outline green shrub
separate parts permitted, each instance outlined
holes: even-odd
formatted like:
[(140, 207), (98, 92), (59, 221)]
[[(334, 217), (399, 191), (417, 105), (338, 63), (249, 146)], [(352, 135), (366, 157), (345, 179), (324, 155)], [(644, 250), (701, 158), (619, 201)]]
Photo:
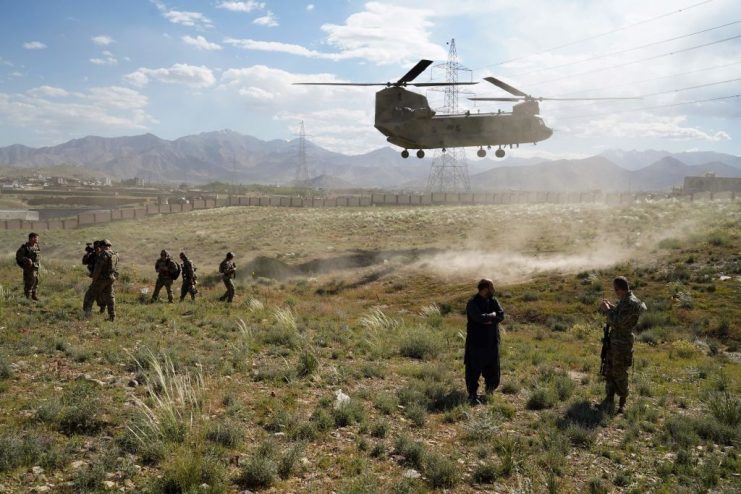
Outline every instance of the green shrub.
[(678, 446), (687, 447), (697, 444), (699, 438), (695, 430), (694, 425), (691, 419), (687, 417), (679, 415), (675, 415), (666, 419), (664, 426), (666, 435), (668, 441)]
[(398, 398), (394, 395), (386, 392), (381, 392), (374, 396), (373, 401), (375, 408), (380, 412), (385, 415), (390, 415), (394, 413), (398, 408), (399, 402)]
[(409, 331), (403, 335), (400, 343), (399, 352), (402, 356), (415, 359), (424, 360), (428, 360), (434, 358), (440, 353), (441, 345), (436, 334), (424, 329), (415, 329)]
[(574, 383), (570, 377), (566, 375), (559, 375), (554, 378), (553, 384), (554, 390), (557, 396), (560, 401), (564, 401), (568, 399), (572, 394), (575, 387)]
[(458, 481), (458, 469), (455, 463), (448, 459), (438, 454), (427, 454), (424, 464), (424, 472), (428, 482), (434, 488), (451, 488), (455, 486)]
[(492, 463), (484, 463), (476, 466), (472, 475), (472, 479), (475, 483), (480, 484), (493, 484), (496, 480), (498, 476), (498, 468)]
[(10, 365), (4, 356), (0, 354), (0, 380), (11, 378), (12, 372)]
[(578, 424), (571, 424), (566, 428), (565, 432), (572, 445), (576, 447), (587, 449), (592, 445), (595, 439), (595, 433), (588, 428)]
[(741, 399), (725, 390), (724, 392), (717, 392), (709, 394), (705, 401), (710, 413), (722, 424), (732, 427), (737, 427), (741, 422)]
[(296, 373), (298, 377), (306, 377), (311, 375), (318, 369), (319, 365), (319, 361), (316, 355), (308, 349), (304, 349), (299, 356), (299, 361), (296, 369)]
[(405, 407), (404, 411), (404, 415), (410, 420), (415, 427), (421, 427), (425, 424), (427, 417), (427, 409), (423, 406), (416, 402), (414, 402)]
[(502, 393), (510, 395), (518, 394), (520, 391), (520, 385), (513, 381), (508, 381), (503, 384), (500, 389)]
[(386, 437), (389, 429), (389, 425), (387, 421), (383, 420), (377, 420), (373, 425), (371, 429), (371, 436), (377, 438), (382, 438)]
[(0, 472), (6, 472), (22, 466), (29, 466), (40, 465), (44, 467), (56, 466), (63, 461), (61, 453), (55, 444), (52, 438), (36, 434), (28, 433), (24, 434), (8, 431), (0, 434)]
[(365, 413), (362, 404), (357, 400), (351, 400), (339, 406), (332, 409), (332, 414), (336, 427), (345, 427), (357, 423), (362, 422), (365, 416)]
[(226, 421), (222, 422), (212, 422), (208, 425), (206, 433), (206, 438), (210, 441), (221, 445), (228, 448), (233, 448), (239, 445), (243, 441), (244, 434), (241, 426), (230, 421)]
[(265, 488), (269, 487), (275, 483), (278, 473), (278, 468), (273, 459), (267, 456), (256, 453), (243, 465), (235, 481), (240, 488), (248, 489)]
[[(166, 494), (195, 492), (216, 493), (225, 493), (224, 478), (224, 473), (218, 462), (211, 458), (204, 456), (202, 453), (183, 449), (174, 453), (162, 469), (162, 476), (156, 484), (155, 492)], [(202, 484), (208, 484), (208, 489), (201, 489)]]
[(526, 403), (526, 408), (529, 410), (541, 410), (553, 407), (556, 402), (556, 395), (550, 390), (541, 388), (537, 388), (531, 392)]
[(592, 478), (588, 483), (588, 490), (589, 494), (609, 494), (610, 491), (609, 486), (603, 479), (597, 478)]
[(278, 461), (277, 468), (277, 472), (281, 479), (287, 479), (295, 472), (297, 464), (303, 452), (303, 445), (299, 444), (295, 444), (285, 450)]
[(61, 406), (58, 412), (56, 419), (59, 431), (68, 435), (79, 433), (83, 434), (92, 433), (98, 430), (100, 425), (96, 418), (99, 408), (99, 391), (95, 384), (84, 381), (76, 381), (67, 388), (63, 393), (61, 399)]
[(423, 461), (425, 457), (425, 452), (423, 444), (415, 441), (405, 435), (397, 436), (394, 447), (396, 454), (402, 457), (402, 462), (404, 465), (412, 467), (418, 470), (422, 470), (423, 465)]

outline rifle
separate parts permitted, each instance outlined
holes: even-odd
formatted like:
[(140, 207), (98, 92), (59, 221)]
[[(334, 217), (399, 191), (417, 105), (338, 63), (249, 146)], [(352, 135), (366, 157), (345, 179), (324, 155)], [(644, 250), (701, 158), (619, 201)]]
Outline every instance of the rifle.
[(600, 376), (606, 376), (607, 370), (607, 361), (610, 342), (609, 340), (610, 328), (608, 323), (606, 323), (603, 328), (603, 333), (601, 355)]

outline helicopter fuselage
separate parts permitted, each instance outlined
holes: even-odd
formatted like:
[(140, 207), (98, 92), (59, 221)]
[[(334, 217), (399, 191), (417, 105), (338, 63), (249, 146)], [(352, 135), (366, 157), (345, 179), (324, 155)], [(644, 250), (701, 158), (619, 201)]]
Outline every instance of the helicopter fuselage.
[(539, 110), (537, 101), (528, 101), (517, 104), (511, 113), (466, 113), (450, 115), (438, 115), (431, 109), (425, 96), (408, 90), (402, 87), (389, 87), (376, 93), (375, 127), (387, 137), (388, 142), (407, 149), (429, 149), (463, 147), (480, 147), (516, 145), (527, 143), (535, 143), (549, 138), (553, 132), (537, 114)]

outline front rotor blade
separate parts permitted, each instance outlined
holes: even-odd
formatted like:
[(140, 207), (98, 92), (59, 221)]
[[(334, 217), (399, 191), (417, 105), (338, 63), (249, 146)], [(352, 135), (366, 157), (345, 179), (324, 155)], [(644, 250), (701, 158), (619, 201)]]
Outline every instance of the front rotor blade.
[(525, 97), (527, 96), (527, 94), (500, 80), (493, 77), (487, 77), (483, 79), (510, 93), (516, 96)]
[(292, 83), (292, 85), (298, 85), (321, 86), (387, 86), (387, 83), (337, 83), (325, 82), (327, 83), (319, 82), (300, 82), (298, 83)]
[(472, 97), (468, 100), (475, 101), (492, 101), (513, 102), (524, 101), (526, 98), (508, 97), (493, 98), (487, 97)]
[(397, 85), (402, 85), (412, 81), (428, 68), (433, 62), (429, 60), (420, 60), (416, 65), (396, 82)]

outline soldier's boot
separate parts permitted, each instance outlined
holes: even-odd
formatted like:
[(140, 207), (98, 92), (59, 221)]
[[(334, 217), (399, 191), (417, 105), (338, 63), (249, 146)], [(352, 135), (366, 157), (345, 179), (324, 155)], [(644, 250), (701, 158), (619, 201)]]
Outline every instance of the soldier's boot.
[(33, 292), (31, 292), (31, 299), (35, 301), (39, 301), (39, 298), (37, 296), (35, 291)]
[(225, 301), (227, 299), (227, 295), (225, 294), (220, 297), (219, 296), (219, 301)]
[(90, 319), (92, 313), (91, 309), (85, 309), (84, 312), (84, 319)]
[(105, 311), (105, 306), (100, 306), (99, 309), (99, 314), (103, 314)]
[(619, 404), (618, 408), (617, 413), (622, 413), (624, 410), (627, 398), (626, 396), (620, 396), (619, 400)]
[(108, 318), (108, 321), (114, 322), (115, 320), (115, 314), (110, 314)]
[(605, 398), (600, 404), (599, 408), (604, 411), (610, 413), (614, 413), (614, 392), (608, 392)]

